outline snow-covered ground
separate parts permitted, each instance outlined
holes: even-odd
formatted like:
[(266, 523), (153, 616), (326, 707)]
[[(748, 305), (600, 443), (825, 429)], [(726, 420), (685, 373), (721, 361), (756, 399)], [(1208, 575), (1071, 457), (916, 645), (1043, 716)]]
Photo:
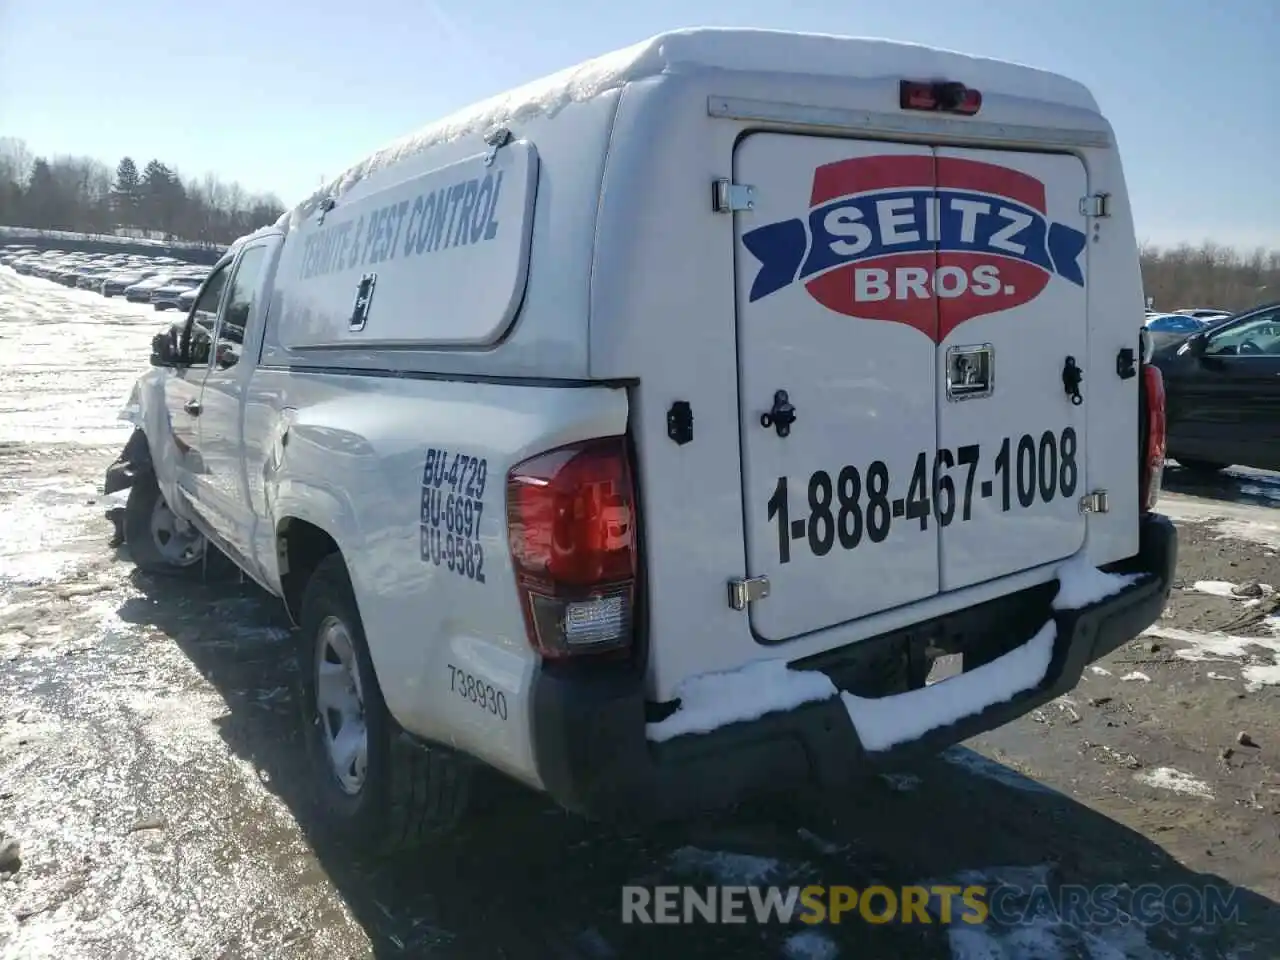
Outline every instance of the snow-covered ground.
[[(1182, 551), (1185, 582), (1163, 623), (1088, 672), (1079, 689), (1014, 725), (836, 797), (805, 791), (638, 835), (580, 821), (517, 789), (478, 812), (473, 830), (402, 861), (367, 863), (304, 833), (307, 795), (292, 703), (296, 665), (275, 605), (239, 583), (167, 583), (136, 576), (126, 558), (109, 549), (99, 494), (103, 472), (129, 433), (115, 418), (166, 314), (0, 270), (0, 624), (0, 958), (512, 957), (606, 960), (625, 957), (948, 958), (955, 960), (1245, 960), (1280, 957), (1280, 842), (1276, 665), (1280, 651), (1268, 607), (1280, 575), (1262, 545), (1279, 525), (1264, 508), (1168, 495), (1165, 502), (1191, 534)], [(620, 923), (623, 885), (708, 884), (999, 885), (1020, 911), (1035, 891), (1125, 883), (1191, 887), (1234, 882), (1246, 887), (1240, 924), (1120, 923), (1025, 914), (1018, 923), (948, 921), (931, 904), (929, 925), (869, 924), (857, 918), (808, 926), (630, 926)], [(6, 842), (17, 841), (21, 864), (8, 872)], [(1257, 621), (1225, 629), (1243, 614)]]
[[(289, 861), (238, 845), (210, 826), (235, 808), (266, 825), (282, 819), (296, 833), (289, 811), (264, 789), (252, 764), (230, 752), (220, 732), (230, 713), (224, 696), (204, 681), (196, 665), (149, 612), (156, 599), (131, 579), (132, 567), (108, 549), (100, 494), (103, 472), (132, 430), (116, 418), (135, 377), (146, 368), (151, 336), (174, 315), (0, 270), (0, 607), (0, 831), (19, 842), (23, 866), (11, 879), (0, 875), (0, 956), (17, 958), (93, 956), (174, 957), (214, 953), (276, 901)], [(279, 647), (285, 631), (240, 623), (233, 639), (247, 648)], [(254, 600), (222, 599), (222, 615), (241, 622)], [(315, 899), (289, 893), (290, 910)], [(295, 841), (295, 857), (309, 858), (306, 844)], [(210, 614), (196, 609), (195, 622)]]
[(160, 326), (163, 315), (119, 299), (107, 300), (88, 291), (72, 290), (0, 269), (0, 450), (5, 468), (0, 474), (0, 581), (36, 582), (67, 575), (83, 555), (74, 545), (85, 540), (100, 542), (100, 538), (84, 532), (84, 521), (103, 511), (89, 502), (96, 497), (102, 479), (77, 468), (90, 451), (122, 446), (131, 429), (115, 417), (148, 354), (150, 338)]

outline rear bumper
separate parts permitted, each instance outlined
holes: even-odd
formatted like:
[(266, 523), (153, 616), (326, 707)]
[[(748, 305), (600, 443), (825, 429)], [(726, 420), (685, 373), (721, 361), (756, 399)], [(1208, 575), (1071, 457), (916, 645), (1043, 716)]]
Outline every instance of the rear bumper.
[[(1152, 515), (1142, 520), (1140, 553), (1110, 570), (1146, 576), (1104, 600), (1077, 610), (1051, 611), (1054, 584), (997, 602), (987, 623), (1056, 620), (1057, 634), (1048, 670), (1040, 683), (1010, 699), (886, 751), (865, 750), (839, 696), (725, 726), (710, 733), (683, 735), (658, 743), (647, 741), (643, 678), (634, 673), (560, 672), (544, 667), (535, 679), (532, 698), (535, 756), (539, 775), (549, 795), (565, 808), (595, 818), (632, 821), (676, 818), (728, 805), (753, 792), (811, 783), (834, 788), (874, 770), (902, 763), (912, 755), (929, 754), (1009, 722), (1075, 687), (1087, 665), (1120, 647), (1160, 618), (1171, 588), (1177, 556), (1177, 532), (1166, 516)], [(865, 696), (866, 681), (900, 650), (905, 652), (932, 625), (924, 624), (825, 654), (819, 666), (840, 687)], [(972, 669), (969, 661), (993, 658), (965, 649), (965, 670)]]

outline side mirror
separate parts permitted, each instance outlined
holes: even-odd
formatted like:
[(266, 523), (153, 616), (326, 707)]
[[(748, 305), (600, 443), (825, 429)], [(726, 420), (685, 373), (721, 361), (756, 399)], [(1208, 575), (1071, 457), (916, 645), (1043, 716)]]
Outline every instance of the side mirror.
[(151, 366), (166, 367), (181, 367), (187, 365), (181, 354), (178, 337), (178, 328), (174, 326), (153, 336), (150, 360)]
[(1188, 342), (1189, 351), (1192, 356), (1199, 357), (1203, 356), (1207, 348), (1208, 336), (1204, 333), (1197, 333), (1192, 336)]
[(215, 355), (217, 366), (221, 369), (228, 369), (236, 364), (239, 358), (238, 351), (231, 343), (221, 343), (217, 346)]

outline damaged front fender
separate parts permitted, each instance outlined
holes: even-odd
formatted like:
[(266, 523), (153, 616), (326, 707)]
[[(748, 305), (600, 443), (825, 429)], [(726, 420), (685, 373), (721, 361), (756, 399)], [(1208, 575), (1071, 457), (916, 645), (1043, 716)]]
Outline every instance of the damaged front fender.
[(149, 446), (146, 434), (140, 427), (136, 427), (118, 458), (107, 468), (104, 484), (104, 494), (109, 495), (132, 486), (138, 476), (153, 470)]
[(135, 381), (127, 401), (118, 412), (117, 419), (131, 423), (137, 428), (142, 428), (144, 424), (141, 399), (141, 381)]

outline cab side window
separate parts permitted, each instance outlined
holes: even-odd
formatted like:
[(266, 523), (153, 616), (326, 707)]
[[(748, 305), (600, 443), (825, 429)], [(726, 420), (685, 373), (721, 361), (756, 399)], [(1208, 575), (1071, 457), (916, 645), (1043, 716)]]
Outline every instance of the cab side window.
[(198, 318), (206, 317), (210, 327), (216, 315), (219, 303), (229, 272), (230, 264), (223, 266), (210, 275), (194, 306), (194, 310)]
[(214, 271), (207, 280), (197, 300), (193, 306), (188, 328), (188, 351), (192, 364), (203, 365), (208, 363), (213, 334), (219, 303), (230, 272), (230, 263)]
[(219, 369), (227, 369), (238, 363), (243, 345), (245, 328), (256, 303), (267, 247), (260, 245), (243, 251), (231, 282), (220, 324), (218, 328), (215, 355)]
[(1280, 356), (1280, 310), (1273, 310), (1256, 316), (1210, 336), (1206, 345), (1205, 356)]

